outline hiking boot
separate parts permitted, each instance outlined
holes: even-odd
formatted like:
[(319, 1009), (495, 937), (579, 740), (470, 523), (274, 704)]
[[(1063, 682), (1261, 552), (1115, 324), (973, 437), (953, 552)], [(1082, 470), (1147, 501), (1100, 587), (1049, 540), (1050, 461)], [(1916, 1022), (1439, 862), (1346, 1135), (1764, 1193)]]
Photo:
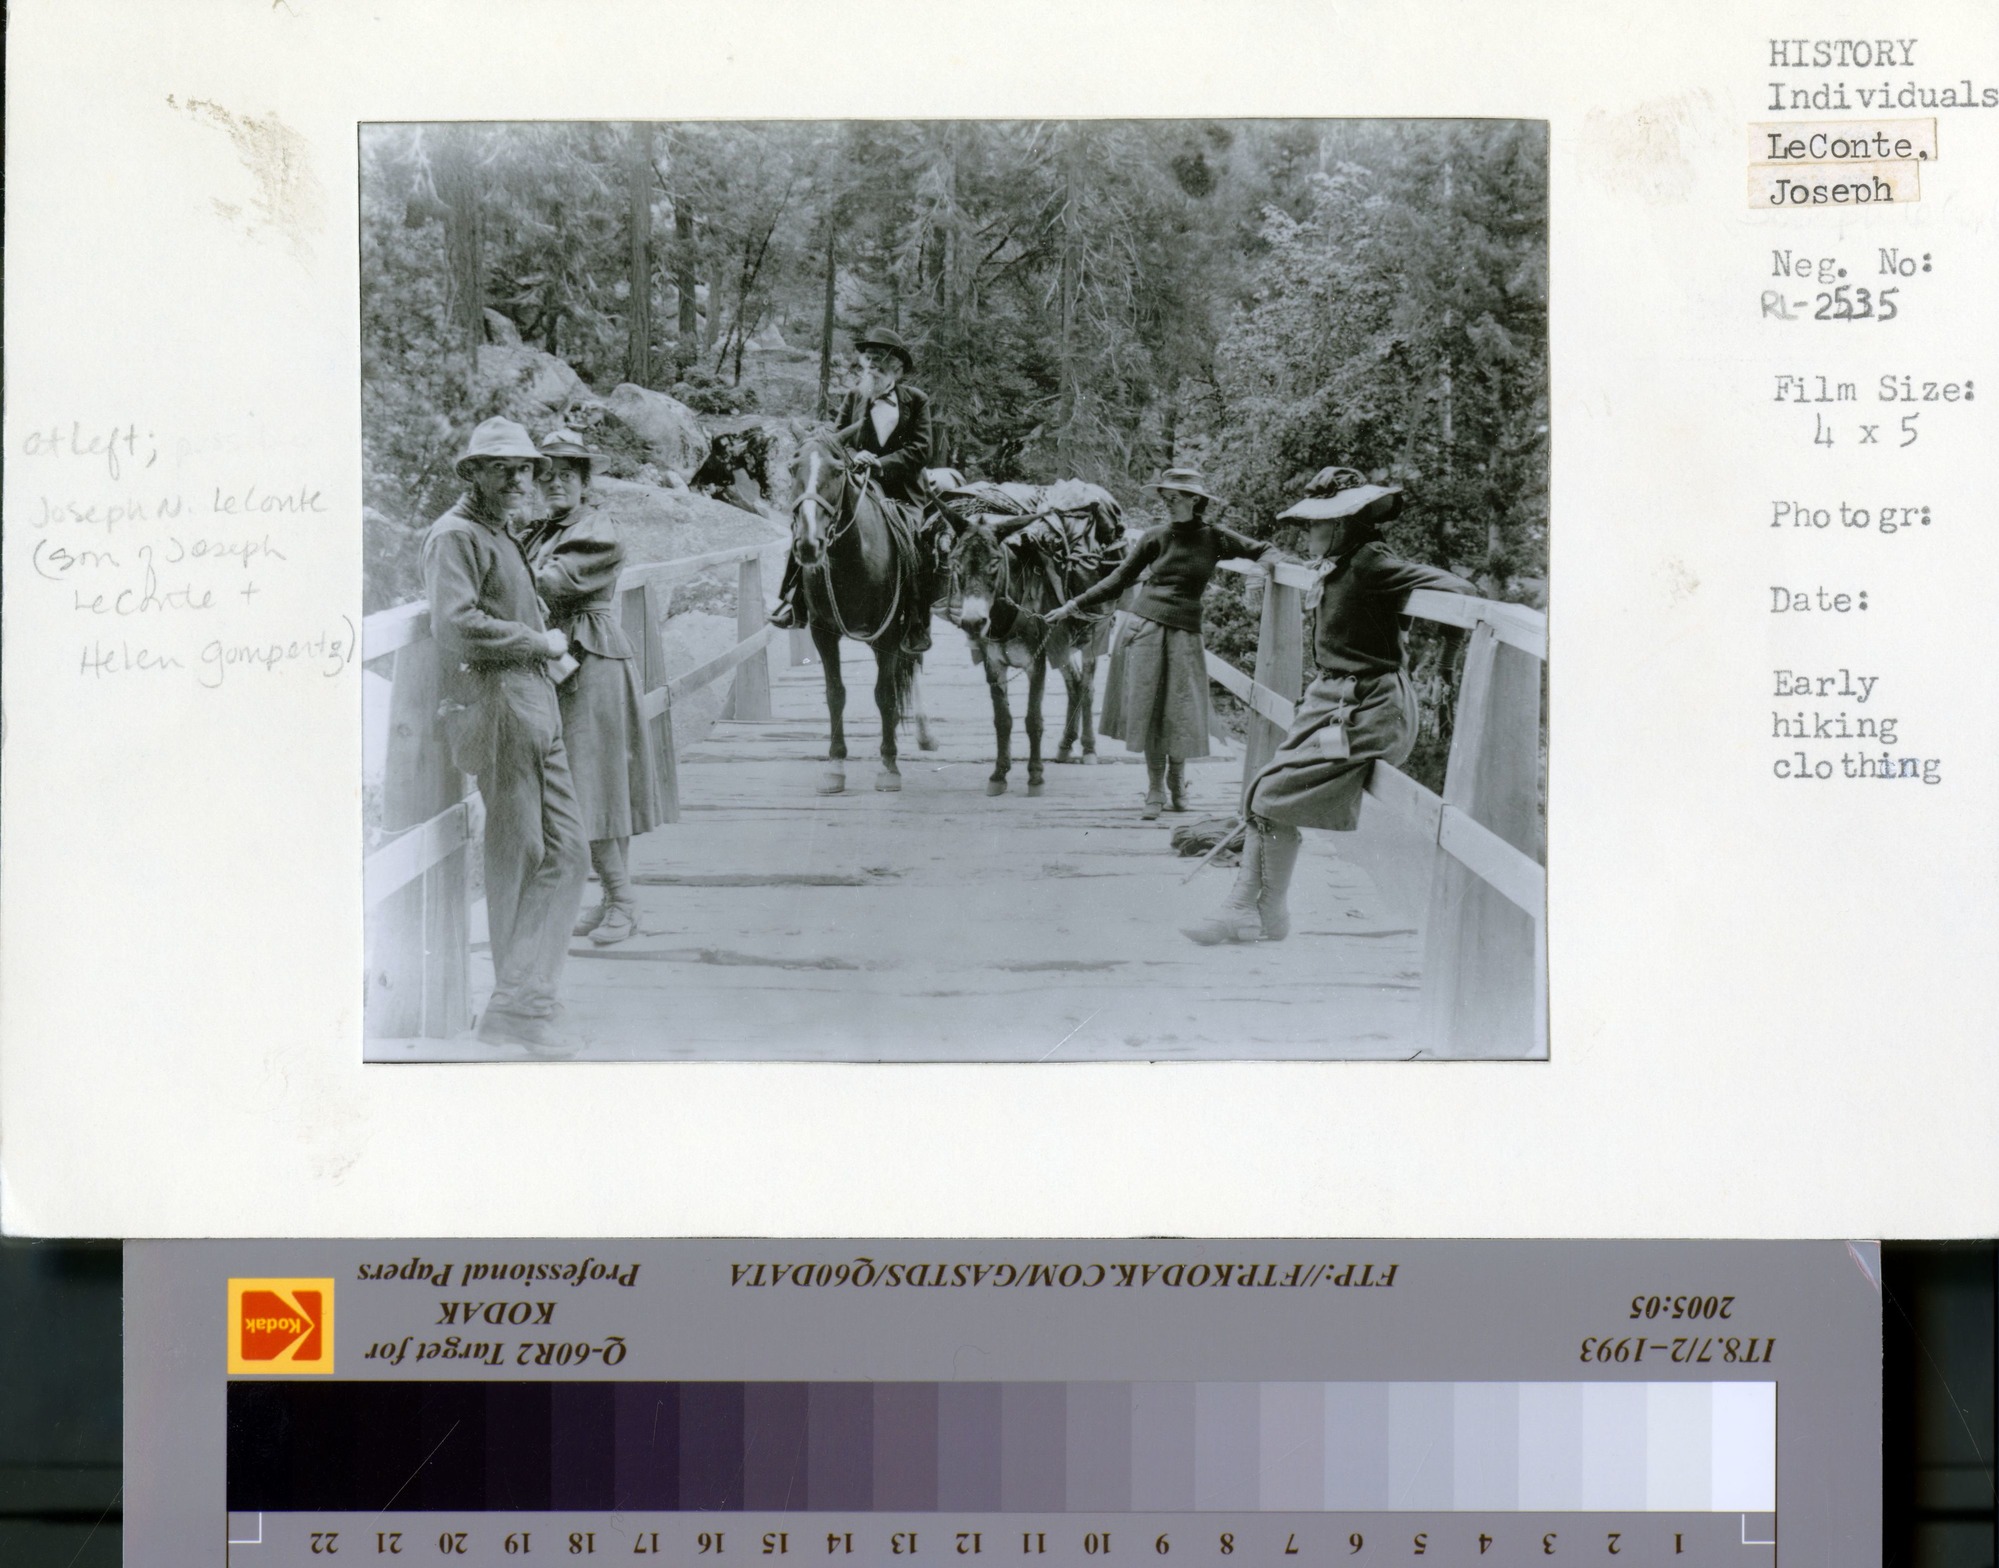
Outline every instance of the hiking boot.
[(1167, 772), (1167, 785), (1169, 793), (1169, 811), (1182, 814), (1188, 810), (1184, 759), (1174, 758), (1169, 761)]
[(1278, 941), (1289, 936), (1291, 925), (1287, 904), (1288, 890), (1302, 844), (1302, 834), (1295, 828), (1281, 828), (1276, 831), (1260, 834), (1260, 888), (1257, 901), (1263, 940)]
[(585, 1043), (581, 1036), (562, 1029), (553, 1018), (531, 1018), (489, 1008), (481, 1020), (477, 1034), (479, 1041), (490, 1044), (519, 1046), (538, 1058), (561, 1059), (572, 1057), (581, 1051)]
[(594, 908), (584, 912), (572, 929), (572, 934), (579, 937), (591, 935), (603, 922), (612, 905), (607, 902), (603, 902)]
[(639, 933), (635, 909), (628, 904), (613, 904), (606, 907), (601, 923), (590, 934), (591, 942), (598, 947), (609, 946), (629, 939)]
[(1220, 908), (1206, 920), (1195, 926), (1182, 929), (1185, 936), (1200, 945), (1217, 945), (1225, 943), (1253, 943), (1264, 937), (1264, 922), (1258, 905), (1262, 889), (1262, 837), (1252, 828), (1246, 834), (1237, 879)]
[(1157, 820), (1166, 804), (1166, 794), (1164, 786), (1164, 769), (1154, 767), (1148, 762), (1148, 787), (1141, 816), (1143, 820)]

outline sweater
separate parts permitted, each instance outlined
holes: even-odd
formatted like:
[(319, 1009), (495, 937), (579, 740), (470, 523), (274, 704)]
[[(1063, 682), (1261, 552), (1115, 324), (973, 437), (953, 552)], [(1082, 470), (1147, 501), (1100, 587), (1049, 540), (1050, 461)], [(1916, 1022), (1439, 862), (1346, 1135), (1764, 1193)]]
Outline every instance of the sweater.
[(1409, 593), (1419, 588), (1459, 593), (1475, 593), (1473, 584), (1441, 569), (1395, 557), (1376, 539), (1331, 565), (1323, 577), (1314, 633), (1314, 656), (1322, 674), (1364, 676), (1392, 673), (1403, 666), (1405, 655), (1401, 617)]
[(1117, 598), (1150, 566), (1150, 575), (1132, 607), (1134, 614), (1169, 627), (1198, 632), (1202, 625), (1202, 598), (1220, 559), (1261, 559), (1272, 547), (1217, 524), (1201, 523), (1161, 524), (1147, 531), (1117, 569), (1073, 601), (1078, 611)]

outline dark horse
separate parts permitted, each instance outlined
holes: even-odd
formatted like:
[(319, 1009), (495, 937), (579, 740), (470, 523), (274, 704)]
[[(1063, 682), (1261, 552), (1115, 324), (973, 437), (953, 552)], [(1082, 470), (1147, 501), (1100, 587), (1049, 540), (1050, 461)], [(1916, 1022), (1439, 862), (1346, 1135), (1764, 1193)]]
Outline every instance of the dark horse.
[[(823, 795), (845, 790), (844, 684), (840, 662), (840, 640), (848, 637), (871, 646), (877, 663), (875, 697), (881, 720), (880, 768), (874, 788), (892, 792), (902, 788), (896, 748), (896, 725), (909, 703), (922, 656), (904, 651), (904, 635), (912, 616), (928, 616), (928, 605), (919, 603), (925, 583), (912, 535), (876, 487), (857, 476), (848, 450), (824, 435), (803, 442), (794, 465), (793, 547), (800, 566), (807, 624), (823, 668), (831, 729), (830, 767), (817, 789)], [(919, 744), (926, 750), (936, 747), (919, 715)]]
[(1056, 762), (1070, 763), (1079, 737), (1085, 765), (1096, 761), (1092, 706), (1097, 634), (1103, 616), (1047, 624), (1047, 611), (1091, 586), (1110, 569), (1095, 554), (1081, 549), (1059, 513), (993, 519), (952, 517), (955, 534), (950, 560), (949, 615), (970, 636), (974, 658), (984, 669), (992, 698), (997, 758), (987, 786), (987, 795), (1005, 794), (1011, 759), (1012, 719), (1006, 687), (1008, 669), (1027, 670), (1028, 795), (1043, 791), (1042, 703), (1048, 667), (1059, 668), (1067, 688), (1068, 708)]

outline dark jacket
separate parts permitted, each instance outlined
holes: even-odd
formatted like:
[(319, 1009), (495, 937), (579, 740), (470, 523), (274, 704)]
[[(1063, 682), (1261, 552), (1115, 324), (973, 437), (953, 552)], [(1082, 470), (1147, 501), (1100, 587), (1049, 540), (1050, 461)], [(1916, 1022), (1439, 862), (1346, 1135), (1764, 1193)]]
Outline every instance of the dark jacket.
[(623, 628), (616, 595), (625, 555), (610, 514), (586, 500), (564, 519), (537, 522), (519, 539), (534, 576), (534, 584), (555, 623), (577, 647), (603, 658), (631, 659), (635, 652)]
[(1161, 524), (1148, 530), (1117, 569), (1074, 601), (1080, 610), (1118, 598), (1149, 565), (1152, 573), (1131, 608), (1134, 614), (1166, 626), (1198, 632), (1202, 624), (1201, 600), (1220, 559), (1260, 559), (1273, 548), (1267, 543), (1253, 540), (1221, 525), (1203, 521), (1181, 525)]
[(1394, 556), (1376, 539), (1334, 564), (1322, 578), (1314, 635), (1314, 654), (1321, 674), (1363, 676), (1386, 674), (1402, 668), (1405, 656), (1401, 617), (1409, 594), (1419, 588), (1458, 593), (1476, 593), (1474, 585), (1444, 570)]
[(891, 498), (917, 505), (923, 500), (922, 472), (930, 464), (931, 446), (930, 420), (927, 395), (903, 381), (895, 389), (899, 420), (885, 442), (878, 440), (868, 408), (853, 390), (846, 395), (837, 421), (836, 438), (851, 449), (873, 453), (882, 459), (877, 472), (883, 489)]

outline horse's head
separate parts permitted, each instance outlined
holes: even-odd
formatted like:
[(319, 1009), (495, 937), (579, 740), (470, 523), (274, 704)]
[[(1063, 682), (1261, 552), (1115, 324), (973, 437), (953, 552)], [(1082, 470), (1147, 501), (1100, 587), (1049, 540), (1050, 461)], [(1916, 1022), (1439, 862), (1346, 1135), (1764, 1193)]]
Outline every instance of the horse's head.
[(793, 511), (794, 550), (801, 565), (814, 565), (824, 550), (831, 531), (836, 527), (848, 502), (850, 458), (847, 450), (829, 436), (817, 435), (802, 441), (791, 470), (795, 500)]
[(976, 517), (956, 522), (956, 532), (949, 559), (949, 587), (945, 614), (969, 634), (976, 636), (984, 634), (996, 603), (1005, 597), (1008, 588), (1009, 566), (1006, 553), (1006, 540), (1035, 519), (1010, 517), (993, 524)]

